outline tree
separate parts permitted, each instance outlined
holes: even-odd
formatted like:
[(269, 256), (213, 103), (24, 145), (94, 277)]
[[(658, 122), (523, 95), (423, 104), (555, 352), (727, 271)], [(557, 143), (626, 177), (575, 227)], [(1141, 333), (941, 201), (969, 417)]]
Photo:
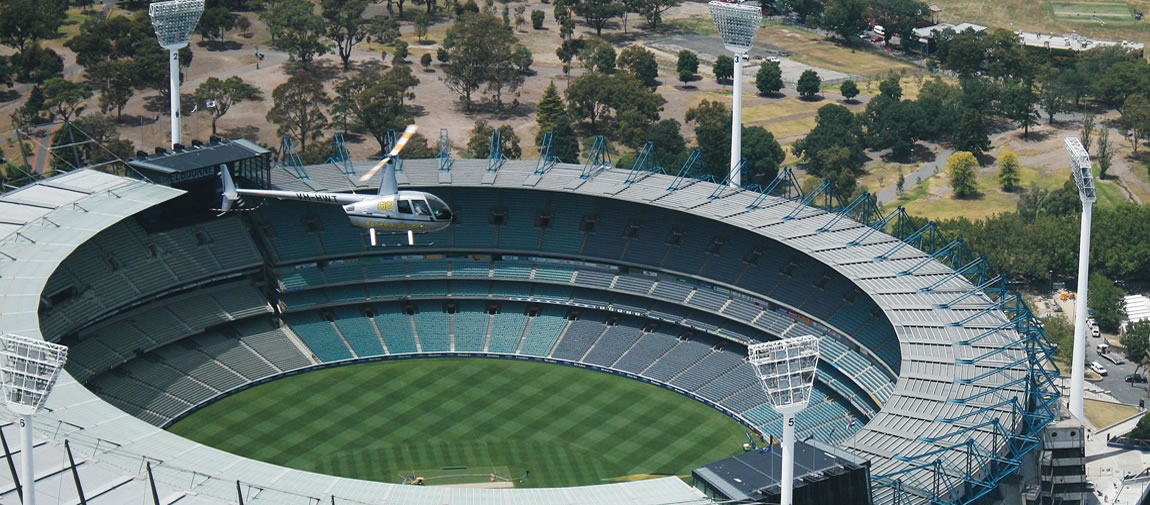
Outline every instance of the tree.
[(430, 18), (429, 14), (421, 12), (416, 18), (414, 24), (414, 30), (418, 40), (422, 42), (427, 35), (430, 24)]
[(63, 122), (69, 122), (74, 114), (78, 117), (86, 106), (85, 101), (93, 96), (93, 92), (88, 83), (69, 81), (59, 77), (53, 77), (44, 84), (43, 89), (45, 100), (45, 108), (61, 118)]
[(662, 14), (671, 8), (679, 5), (679, 0), (641, 0), (638, 2), (639, 8), (639, 13), (645, 18), (648, 23), (650, 30), (655, 31), (659, 29), (659, 24), (662, 20)]
[(1122, 320), (1126, 317), (1124, 306), (1124, 298), (1125, 294), (1122, 289), (1116, 286), (1112, 280), (1100, 273), (1092, 272), (1089, 278), (1089, 293), (1088, 306), (1094, 310), (1094, 317), (1101, 331), (1109, 333), (1117, 333)]
[(1080, 135), (1080, 139), (1083, 146), (1089, 152), (1096, 124), (1094, 114), (1088, 113), (1083, 115), (1082, 128)]
[(52, 78), (61, 74), (64, 67), (63, 60), (54, 50), (42, 47), (38, 42), (27, 47), (22, 51), (11, 56), (10, 61), (15, 73), (17, 82), (42, 84)]
[(983, 118), (982, 114), (976, 110), (967, 110), (962, 116), (954, 135), (953, 146), (956, 150), (969, 152), (976, 155), (984, 153), (990, 150), (989, 126)]
[(868, 6), (867, 0), (833, 0), (827, 3), (827, 7), (823, 13), (820, 25), (837, 34), (850, 43), (854, 43), (856, 39), (855, 34), (867, 28), (868, 23), (866, 13)]
[(1097, 140), (1097, 150), (1095, 157), (1099, 165), (1100, 171), (1100, 178), (1103, 179), (1107, 178), (1109, 169), (1111, 168), (1113, 155), (1113, 146), (1109, 138), (1109, 129), (1104, 127), (1100, 129)]
[(415, 98), (413, 90), (419, 82), (408, 66), (397, 66), (383, 72), (379, 64), (365, 66), (360, 71), (338, 83), (335, 88), (337, 95), (334, 104), (333, 111), (351, 122), (354, 128), (369, 132), (379, 145), (381, 153), (387, 149), (387, 134), (389, 130), (399, 130), (414, 120), (414, 113), (408, 105), (409, 101)]
[(688, 109), (685, 118), (688, 123), (693, 123), (696, 136), (696, 143), (702, 150), (702, 158), (707, 171), (719, 180), (725, 179), (731, 168), (731, 163), (729, 148), (731, 144), (731, 112), (727, 105), (720, 102), (704, 99), (696, 107)]
[(982, 36), (971, 29), (968, 29), (954, 35), (952, 39), (947, 43), (947, 50), (945, 54), (944, 66), (964, 77), (975, 75), (982, 67), (986, 53), (986, 48), (982, 41)]
[(167, 64), (167, 51), (156, 47), (154, 31), (146, 16), (139, 16), (131, 18), (120, 15), (116, 15), (100, 21), (89, 21), (82, 24), (78, 33), (63, 44), (76, 54), (76, 63), (90, 70), (97, 64), (104, 61), (132, 59), (142, 54), (145, 47), (160, 49), (165, 55), (164, 63)]
[(212, 135), (217, 135), (217, 121), (229, 111), (231, 106), (247, 100), (258, 100), (262, 99), (260, 90), (244, 81), (239, 76), (233, 76), (224, 80), (214, 77), (210, 77), (196, 88), (194, 95), (197, 101), (212, 112)]
[(886, 41), (889, 43), (893, 36), (898, 35), (901, 39), (905, 49), (912, 40), (917, 45), (917, 37), (913, 37), (913, 29), (920, 25), (922, 21), (926, 20), (929, 12), (927, 5), (919, 0), (872, 0), (871, 13), (876, 23), (882, 24), (886, 30)]
[(802, 98), (808, 99), (816, 95), (820, 92), (821, 82), (820, 76), (813, 69), (806, 69), (801, 75), (796, 85), (796, 89)]
[(616, 60), (616, 53), (613, 47), (609, 43), (596, 39), (587, 42), (579, 52), (578, 57), (580, 61), (588, 71), (599, 72), (606, 74), (612, 74), (615, 72)]
[(638, 44), (625, 47), (619, 54), (616, 63), (617, 66), (630, 72), (646, 86), (653, 88), (657, 86), (658, 66), (653, 52)]
[(747, 160), (742, 171), (743, 182), (752, 182), (761, 186), (766, 185), (776, 177), (781, 163), (785, 160), (786, 154), (771, 132), (760, 126), (744, 127), (742, 133), (742, 156)]
[(517, 71), (522, 75), (532, 75), (531, 67), (533, 64), (533, 53), (525, 46), (521, 44), (515, 44), (512, 53), (512, 63)]
[(1133, 146), (1133, 152), (1137, 152), (1138, 144), (1150, 134), (1150, 102), (1141, 94), (1136, 93), (1128, 96), (1124, 103), (1120, 122), (1123, 128), (1130, 132)]
[(538, 133), (535, 140), (537, 146), (541, 144), (543, 135), (547, 132), (555, 130), (559, 122), (563, 121), (570, 123), (565, 107), (561, 98), (558, 93), (553, 80), (544, 91), (543, 95), (536, 108), (536, 113), (538, 129)]
[(990, 77), (1001, 80), (1010, 79), (1028, 81), (1032, 79), (1037, 66), (1028, 62), (1028, 51), (1019, 41), (1019, 35), (1010, 30), (998, 28), (983, 33), (982, 44), (985, 49), (985, 66)]
[[(1128, 360), (1140, 364), (1146, 362), (1146, 354), (1150, 349), (1150, 321), (1140, 321), (1128, 325), (1125, 332), (1120, 339), (1120, 343), (1123, 347)], [(1150, 439), (1150, 422), (1139, 421), (1138, 426), (1145, 434), (1136, 438)], [(1145, 419), (1150, 419), (1150, 414), (1142, 418)]]
[(444, 67), (445, 76), (441, 78), (447, 86), (458, 94), (466, 110), (470, 111), (473, 104), (472, 95), (485, 84), (488, 92), (493, 93), (496, 104), (502, 108), (501, 94), (503, 90), (514, 91), (522, 84), (523, 78), (513, 61), (513, 47), (518, 42), (511, 28), (505, 25), (497, 18), (488, 14), (472, 14), (468, 13), (459, 18), (453, 26), (448, 29), (445, 44), (449, 52), (449, 61)]
[(13, 48), (19, 53), (23, 53), (26, 48), (35, 41), (53, 38), (66, 19), (66, 10), (68, 3), (62, 0), (6, 0), (0, 3), (0, 43)]
[(1067, 318), (1061, 314), (1055, 314), (1041, 318), (1042, 325), (1044, 332), (1049, 340), (1057, 346), (1057, 355), (1068, 360), (1072, 357), (1073, 349), (1073, 328)]
[(523, 31), (523, 27), (526, 25), (527, 21), (524, 15), (526, 11), (526, 5), (522, 5), (515, 8), (515, 15), (516, 13), (515, 22), (516, 30)]
[(615, 131), (618, 141), (623, 145), (636, 150), (640, 148), (648, 139), (648, 133), (653, 123), (651, 119), (639, 111), (635, 108), (631, 107), (626, 109), (619, 113), (617, 125)]
[(719, 55), (713, 65), (713, 69), (717, 82), (725, 82), (732, 81), (734, 74), (734, 61), (732, 57), (725, 55)]
[(233, 30), (236, 26), (236, 18), (227, 7), (220, 6), (216, 6), (204, 9), (196, 28), (203, 40), (218, 40), (222, 39), (226, 31)]
[(40, 112), (45, 109), (46, 99), (40, 86), (33, 86), (25, 102), (13, 115), (13, 119), (17, 127), (21, 127), (25, 125), (32, 125), (40, 121)]
[(520, 159), (522, 155), (522, 150), (519, 144), (519, 138), (512, 127), (507, 124), (502, 125), (496, 129), (483, 120), (477, 120), (468, 143), (468, 155), (473, 158), (486, 158), (490, 155), (491, 139), (494, 132), (498, 130), (500, 134), (500, 154), (508, 159)]
[[(385, 44), (398, 37), (398, 27), (393, 19), (381, 16), (375, 18), (366, 23), (363, 16), (371, 0), (322, 0), (320, 4), (324, 35), (333, 42), (342, 63), (344, 73), (350, 69), (350, 59), (353, 47), (365, 40), (369, 35), (376, 34), (381, 36), (373, 37), (378, 42)], [(419, 33), (418, 18), (415, 32)]]
[(880, 95), (887, 97), (894, 101), (899, 101), (902, 97), (902, 89), (898, 77), (893, 77), (893, 76), (880, 82), (879, 87)]
[(606, 75), (599, 72), (589, 72), (578, 77), (571, 81), (566, 91), (568, 105), (567, 110), (571, 119), (576, 121), (589, 120), (592, 127), (602, 120), (611, 121), (614, 117), (611, 112), (618, 114), (627, 109), (633, 108), (651, 121), (657, 120), (665, 100), (662, 96), (655, 93), (645, 86), (629, 73), (622, 73), (614, 75)]
[(680, 131), (680, 123), (673, 119), (664, 119), (654, 124), (648, 131), (647, 140), (654, 142), (656, 148), (654, 154), (654, 165), (662, 167), (680, 166), (686, 149), (686, 142)]
[(319, 139), (322, 135), (322, 130), (329, 125), (324, 109), (331, 104), (331, 99), (324, 90), (322, 83), (308, 72), (297, 72), (273, 90), (273, 105), (266, 116), (267, 120), (278, 125), (277, 134), (281, 136), (292, 136), (299, 140), (299, 150), (305, 150), (308, 141)]
[(610, 19), (620, 16), (624, 13), (624, 6), (622, 2), (618, 0), (567, 0), (577, 15), (583, 16), (588, 26), (594, 28), (597, 36), (601, 36), (602, 29), (606, 26)]
[(1056, 114), (1067, 112), (1068, 108), (1067, 94), (1064, 86), (1058, 76), (1057, 72), (1053, 70), (1049, 70), (1045, 75), (1041, 84), (1038, 96), (1038, 102), (1042, 108), (1048, 115), (1048, 124), (1053, 124), (1053, 119)]
[[(322, 40), (324, 35), (332, 36), (328, 30), (331, 20), (314, 13), (314, 4), (309, 0), (275, 0), (261, 15), (269, 30), (274, 44), (288, 52), (290, 61), (310, 69), (315, 57), (325, 54), (329, 48)], [(344, 2), (335, 0), (335, 12), (331, 13), (332, 17), (342, 11)], [(350, 0), (358, 3), (364, 0)], [(361, 19), (356, 21), (362, 23)]]
[(534, 10), (531, 14), (531, 20), (533, 29), (538, 30), (542, 29), (545, 19), (545, 13), (541, 10)]
[(859, 173), (867, 159), (864, 147), (862, 126), (858, 118), (846, 107), (835, 104), (828, 104), (819, 108), (816, 117), (816, 126), (803, 138), (791, 145), (795, 155), (802, 158), (802, 162), (810, 173), (822, 177), (834, 179), (840, 177), (843, 170), (849, 170), (852, 174)]
[(118, 118), (122, 117), (122, 110), (127, 104), (133, 94), (133, 87), (136, 81), (135, 66), (131, 60), (102, 61), (87, 72), (88, 80), (100, 94), (99, 104), (102, 114), (115, 109)]
[(951, 155), (948, 159), (946, 168), (950, 175), (951, 184), (956, 197), (961, 198), (965, 198), (973, 196), (978, 193), (977, 179), (977, 172), (978, 162), (972, 153), (964, 151), (960, 151)]
[(425, 70), (429, 69), (429, 68), (433, 62), (433, 58), (430, 53), (423, 53), (420, 58), (420, 62), (421, 66), (423, 66)]
[(1024, 129), (1024, 138), (1028, 138), (1029, 127), (1038, 124), (1039, 119), (1035, 106), (1039, 100), (1031, 82), (1016, 82), (1006, 86), (1001, 99), (1000, 106), (1005, 117), (1020, 124)]
[(764, 95), (777, 93), (783, 86), (782, 76), (780, 66), (777, 62), (766, 62), (761, 65), (759, 70), (756, 74), (756, 78), (755, 83), (759, 93)]
[[(679, 52), (677, 57), (676, 70), (681, 76), (685, 74), (691, 76), (697, 73), (699, 64), (698, 56), (692, 51), (684, 49)], [(689, 81), (681, 79), (680, 79), (683, 83)]]
[(236, 23), (235, 27), (240, 30), (241, 33), (246, 36), (251, 33), (251, 23), (250, 19), (246, 16), (241, 15), (236, 19)]
[(846, 101), (853, 102), (855, 97), (859, 95), (859, 89), (856, 83), (852, 80), (845, 80), (840, 85), (840, 93)]
[(1003, 152), (999, 158), (999, 170), (998, 177), (1003, 191), (1011, 192), (1017, 190), (1020, 179), (1020, 165), (1019, 160), (1016, 154), (1009, 150)]
[(898, 100), (892, 97), (893, 91), (889, 89), (871, 100), (861, 116), (862, 123), (867, 132), (867, 139), (871, 147), (877, 149), (891, 148), (891, 158), (906, 159), (912, 154), (914, 143), (921, 138), (926, 129), (924, 125), (926, 121), (917, 102), (909, 100)]
[(572, 127), (570, 121), (562, 120), (557, 123), (553, 132), (553, 136), (550, 150), (550, 154), (561, 161), (569, 163), (578, 163), (580, 150), (580, 139)]
[(409, 55), (409, 44), (405, 41), (396, 39), (393, 43), (394, 49), (392, 63), (395, 65), (406, 64), (406, 59)]

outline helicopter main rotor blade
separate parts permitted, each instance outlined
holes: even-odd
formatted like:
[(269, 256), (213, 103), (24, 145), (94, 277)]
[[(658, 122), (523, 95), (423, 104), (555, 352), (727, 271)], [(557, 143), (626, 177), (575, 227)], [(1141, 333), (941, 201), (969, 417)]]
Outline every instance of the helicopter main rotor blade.
[(398, 155), (417, 130), (417, 126), (413, 124), (408, 126), (391, 151), (373, 167), (360, 178), (358, 182), (365, 183), (368, 181), (384, 166), (394, 157)]

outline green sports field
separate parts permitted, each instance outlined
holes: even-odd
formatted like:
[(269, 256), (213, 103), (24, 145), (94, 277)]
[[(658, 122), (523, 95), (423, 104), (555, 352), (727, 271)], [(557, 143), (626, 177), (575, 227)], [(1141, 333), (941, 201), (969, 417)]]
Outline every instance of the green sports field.
[[(404, 477), (425, 476), (427, 484), (488, 481), (491, 472), (522, 487), (552, 487), (596, 484), (642, 474), (686, 474), (699, 465), (741, 452), (745, 429), (730, 418), (697, 402), (658, 387), (605, 373), (554, 364), (494, 359), (420, 359), (345, 366), (285, 378), (244, 391), (205, 408), (171, 427), (173, 433), (234, 453), (280, 465), (352, 478), (402, 483)], [(518, 481), (529, 470), (529, 478)]]

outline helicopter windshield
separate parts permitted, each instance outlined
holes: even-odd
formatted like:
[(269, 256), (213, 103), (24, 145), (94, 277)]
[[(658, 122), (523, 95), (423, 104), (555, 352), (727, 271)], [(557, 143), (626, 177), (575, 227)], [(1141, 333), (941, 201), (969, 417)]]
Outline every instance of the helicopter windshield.
[(430, 206), (435, 220), (440, 221), (446, 221), (452, 219), (452, 212), (445, 202), (433, 195), (429, 194), (427, 196), (427, 202)]

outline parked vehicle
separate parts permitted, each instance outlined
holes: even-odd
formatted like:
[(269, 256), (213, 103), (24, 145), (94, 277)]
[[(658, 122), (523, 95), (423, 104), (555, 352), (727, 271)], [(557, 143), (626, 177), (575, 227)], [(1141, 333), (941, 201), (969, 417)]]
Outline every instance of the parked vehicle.
[(1099, 375), (1104, 377), (1108, 375), (1108, 371), (1097, 361), (1090, 362), (1090, 370), (1091, 370)]
[(1147, 383), (1148, 381), (1147, 377), (1142, 374), (1130, 374), (1125, 377), (1125, 382), (1130, 383)]

